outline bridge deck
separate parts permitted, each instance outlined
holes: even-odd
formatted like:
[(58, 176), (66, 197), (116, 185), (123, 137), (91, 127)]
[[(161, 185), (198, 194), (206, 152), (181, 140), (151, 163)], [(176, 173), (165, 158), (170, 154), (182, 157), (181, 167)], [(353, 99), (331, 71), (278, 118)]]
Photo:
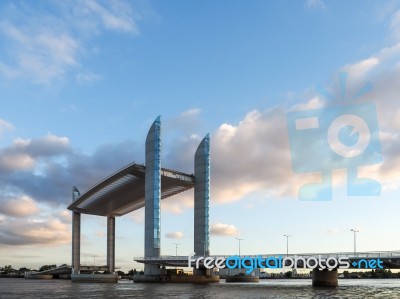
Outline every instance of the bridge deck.
[[(76, 199), (72, 204), (68, 206), (68, 209), (85, 214), (89, 214), (103, 216), (121, 216), (144, 206), (145, 198), (145, 166), (140, 164), (131, 163), (102, 181), (88, 190)], [(162, 168), (161, 171), (161, 198), (164, 199), (194, 187), (194, 176), (178, 171)]]

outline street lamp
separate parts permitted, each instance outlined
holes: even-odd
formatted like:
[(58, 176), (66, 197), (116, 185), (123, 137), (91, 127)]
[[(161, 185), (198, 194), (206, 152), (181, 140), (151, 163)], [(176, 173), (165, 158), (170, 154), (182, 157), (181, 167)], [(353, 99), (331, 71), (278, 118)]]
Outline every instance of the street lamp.
[(239, 244), (239, 258), (241, 254), (240, 251), (240, 242), (245, 239), (237, 238), (236, 239), (238, 240)]
[(178, 245), (181, 245), (177, 243), (172, 243), (175, 244), (176, 250), (176, 257), (177, 255), (177, 249)]
[(288, 243), (289, 237), (292, 237), (292, 235), (284, 235), (282, 236), (286, 237), (287, 241), (287, 257), (288, 255), (288, 251), (289, 253), (288, 248), (289, 248)]
[(360, 230), (352, 229), (349, 231), (353, 231), (354, 235), (354, 255), (356, 255), (356, 233), (360, 232), (358, 231)]

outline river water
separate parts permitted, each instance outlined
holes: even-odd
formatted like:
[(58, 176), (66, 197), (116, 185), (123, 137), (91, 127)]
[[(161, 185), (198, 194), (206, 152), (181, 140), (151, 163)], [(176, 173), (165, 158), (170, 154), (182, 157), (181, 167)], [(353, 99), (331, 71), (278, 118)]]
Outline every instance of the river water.
[(15, 298), (47, 298), (52, 299), (75, 298), (205, 298), (313, 298), (400, 298), (400, 279), (363, 279), (339, 280), (339, 287), (333, 289), (311, 288), (311, 280), (307, 279), (295, 280), (260, 280), (260, 283), (226, 283), (222, 281), (218, 284), (201, 285), (187, 284), (141, 284), (123, 280), (115, 284), (83, 283), (72, 283), (68, 280), (31, 280), (7, 278), (1, 278), (0, 283), (0, 298), (10, 299)]

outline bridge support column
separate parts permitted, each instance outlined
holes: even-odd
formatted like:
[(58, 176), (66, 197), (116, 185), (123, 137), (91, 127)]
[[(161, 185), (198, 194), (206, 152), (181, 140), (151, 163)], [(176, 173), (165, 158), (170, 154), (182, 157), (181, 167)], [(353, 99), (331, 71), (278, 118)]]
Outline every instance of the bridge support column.
[[(145, 179), (145, 257), (160, 257), (160, 232), (161, 228), (160, 219), (161, 181), (161, 121), (159, 116), (151, 126), (146, 139), (146, 149), (145, 158), (146, 162)], [(145, 264), (144, 273), (146, 275), (161, 275), (161, 270), (159, 265)]]
[(312, 272), (312, 286), (317, 287), (337, 287), (338, 285), (338, 273), (337, 269), (330, 270), (326, 269), (322, 270), (315, 268)]
[(72, 274), (79, 274), (80, 272), (80, 246), (81, 224), (81, 214), (73, 211), (72, 216), (72, 268)]
[(107, 265), (110, 273), (114, 273), (115, 271), (115, 217), (107, 217)]
[(195, 154), (194, 169), (195, 176), (194, 199), (194, 251), (197, 256), (210, 256), (209, 247), (209, 209), (210, 187), (210, 141), (209, 134), (207, 134), (198, 147)]

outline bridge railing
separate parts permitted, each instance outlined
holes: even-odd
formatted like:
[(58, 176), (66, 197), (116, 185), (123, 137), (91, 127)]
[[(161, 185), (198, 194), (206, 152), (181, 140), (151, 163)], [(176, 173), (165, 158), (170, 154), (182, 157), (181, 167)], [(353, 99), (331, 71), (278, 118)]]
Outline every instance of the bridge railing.
[[(242, 254), (241, 257), (245, 257), (256, 258), (259, 256), (264, 257), (277, 257), (281, 256), (285, 257), (287, 256), (291, 257), (298, 256), (306, 257), (317, 256), (321, 256), (321, 258), (332, 257), (365, 258), (383, 258), (400, 257), (400, 250), (396, 250), (392, 251), (380, 251), (358, 252), (342, 252), (320, 253), (310, 253), (284, 254), (254, 254), (250, 255)], [(161, 260), (166, 261), (187, 261), (188, 256), (178, 256), (166, 255), (162, 255), (159, 257), (134, 257), (134, 261), (141, 262), (148, 262)], [(234, 255), (210, 255), (210, 257), (216, 258), (220, 257), (227, 258)], [(202, 255), (191, 256), (194, 259), (201, 257)]]

